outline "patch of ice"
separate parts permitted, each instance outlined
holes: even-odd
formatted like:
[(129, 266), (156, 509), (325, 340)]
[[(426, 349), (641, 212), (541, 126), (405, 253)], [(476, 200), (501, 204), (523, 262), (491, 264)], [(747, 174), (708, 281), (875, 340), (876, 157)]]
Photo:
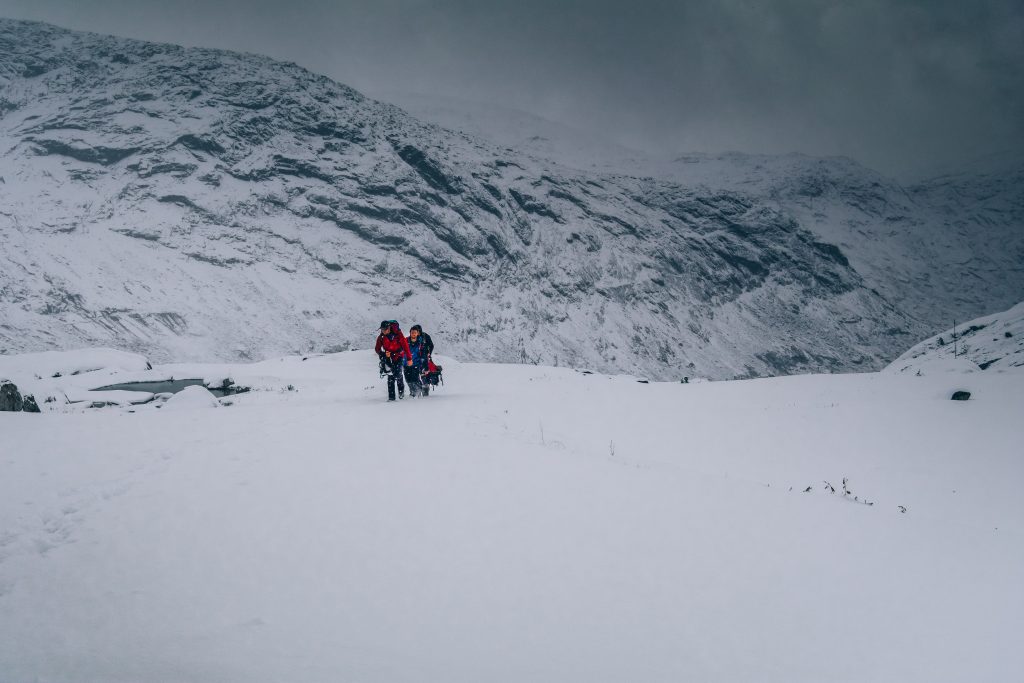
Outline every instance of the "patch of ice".
[(135, 391), (112, 390), (104, 391), (93, 391), (71, 388), (64, 392), (69, 403), (102, 403), (124, 405), (147, 403), (155, 397), (152, 393)]

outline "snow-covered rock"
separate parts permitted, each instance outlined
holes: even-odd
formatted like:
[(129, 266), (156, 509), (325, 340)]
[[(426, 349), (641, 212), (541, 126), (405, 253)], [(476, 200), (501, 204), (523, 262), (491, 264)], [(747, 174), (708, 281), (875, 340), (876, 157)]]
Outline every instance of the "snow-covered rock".
[(29, 413), (42, 413), (34, 396), (30, 394), (26, 394), (23, 398), (23, 402), (22, 411)]
[[(846, 159), (690, 157), (666, 165), (581, 169), (439, 128), (296, 66), (257, 56), (134, 41), (67, 31), (35, 22), (0, 21), (0, 353), (105, 345), (142, 352), (157, 361), (260, 358), (279, 354), (368, 347), (381, 318), (423, 323), (441, 349), (467, 360), (566, 365), (678, 380), (685, 376), (725, 377), (880, 368), (914, 341), (940, 328), (947, 314), (969, 316), (1015, 303), (1024, 284), (1018, 184), (986, 179), (910, 191)], [(969, 191), (972, 202), (950, 201)]]
[(193, 385), (187, 387), (170, 397), (162, 406), (163, 410), (171, 411), (186, 410), (193, 410), (219, 407), (219, 403), (212, 393), (204, 387), (197, 385)]

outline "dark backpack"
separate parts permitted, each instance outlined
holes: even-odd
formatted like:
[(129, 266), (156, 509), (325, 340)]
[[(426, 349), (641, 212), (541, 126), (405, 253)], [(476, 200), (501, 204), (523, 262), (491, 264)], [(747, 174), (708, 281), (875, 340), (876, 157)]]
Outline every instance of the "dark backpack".
[(434, 364), (432, 360), (428, 362), (427, 370), (422, 377), (423, 381), (436, 387), (439, 384), (443, 385), (442, 367)]

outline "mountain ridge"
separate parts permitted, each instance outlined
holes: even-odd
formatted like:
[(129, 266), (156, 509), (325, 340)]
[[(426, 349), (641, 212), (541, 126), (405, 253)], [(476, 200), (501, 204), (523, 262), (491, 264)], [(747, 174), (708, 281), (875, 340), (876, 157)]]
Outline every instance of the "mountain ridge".
[[(754, 181), (738, 188), (708, 181), (717, 174), (741, 178), (743, 167), (717, 171), (704, 162), (703, 182), (663, 167), (649, 174), (585, 173), (428, 124), (291, 63), (205, 48), (184, 48), (68, 31), (40, 24), (0, 20), (0, 190), (5, 208), (0, 213), (0, 350), (7, 352), (104, 345), (142, 352), (158, 360), (247, 359), (284, 352), (365, 347), (381, 317), (425, 323), (445, 350), (468, 360), (551, 363), (668, 377), (728, 377), (879, 368), (938, 326), (938, 312), (925, 307), (937, 288), (917, 296), (953, 245), (978, 261), (979, 286), (958, 297), (938, 297), (937, 311), (1003, 307), (1007, 289), (1024, 287), (1024, 273), (1007, 278), (1006, 258), (1021, 251), (1020, 227), (996, 225), (975, 254), (954, 234), (924, 259), (913, 256), (926, 217), (898, 223), (916, 229), (901, 241), (885, 234), (887, 219), (871, 202), (893, 203), (899, 189), (875, 196), (852, 184), (852, 200), (820, 170), (782, 173), (781, 190)], [(870, 269), (871, 257), (895, 246), (892, 263)], [(863, 248), (856, 231), (883, 243)]]

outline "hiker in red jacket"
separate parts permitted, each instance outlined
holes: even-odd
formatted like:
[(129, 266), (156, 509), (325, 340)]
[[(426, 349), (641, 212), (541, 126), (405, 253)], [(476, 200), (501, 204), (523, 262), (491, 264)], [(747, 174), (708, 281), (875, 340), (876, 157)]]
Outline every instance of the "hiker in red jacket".
[(395, 401), (395, 388), (397, 383), (399, 400), (404, 397), (403, 365), (412, 365), (411, 351), (407, 340), (401, 331), (397, 321), (382, 321), (379, 334), (376, 341), (375, 350), (381, 361), (382, 373), (387, 374), (388, 401)]

